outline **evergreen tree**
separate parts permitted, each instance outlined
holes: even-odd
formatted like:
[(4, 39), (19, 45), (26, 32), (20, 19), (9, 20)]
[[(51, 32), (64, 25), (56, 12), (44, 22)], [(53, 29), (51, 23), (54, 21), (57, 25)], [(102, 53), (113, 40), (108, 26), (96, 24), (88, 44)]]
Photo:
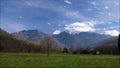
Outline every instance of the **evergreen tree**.
[(118, 39), (118, 43), (119, 55), (120, 53), (120, 33)]
[(68, 53), (68, 49), (65, 47), (64, 47), (62, 52), (64, 53)]

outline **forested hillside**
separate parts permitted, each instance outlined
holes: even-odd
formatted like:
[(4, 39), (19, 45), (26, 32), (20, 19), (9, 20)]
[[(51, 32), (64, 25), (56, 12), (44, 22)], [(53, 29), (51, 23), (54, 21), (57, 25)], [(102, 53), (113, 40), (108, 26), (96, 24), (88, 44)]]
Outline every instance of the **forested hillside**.
[[(25, 40), (21, 39), (19, 39), (10, 34), (6, 32), (1, 29), (0, 30), (0, 52), (44, 52), (45, 53), (47, 49), (47, 45), (46, 45), (42, 42), (37, 43), (37, 44), (29, 42)], [(55, 46), (51, 45), (51, 51), (54, 52), (58, 52), (59, 50), (59, 48), (58, 50), (56, 44)]]

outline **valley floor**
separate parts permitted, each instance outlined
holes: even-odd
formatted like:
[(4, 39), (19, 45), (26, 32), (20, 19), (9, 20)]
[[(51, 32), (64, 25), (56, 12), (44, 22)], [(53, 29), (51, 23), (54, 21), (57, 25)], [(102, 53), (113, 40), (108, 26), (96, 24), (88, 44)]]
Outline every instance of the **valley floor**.
[(67, 68), (65, 67), (69, 68), (67, 67), (72, 68), (120, 68), (120, 55), (86, 55), (74, 54), (76, 55), (70, 54), (51, 54), (48, 58), (46, 54), (34, 53), (0, 53), (0, 68), (16, 68), (14, 67), (21, 68), (29, 67), (32, 68), (45, 68), (43, 67), (47, 68), (45, 67), (50, 68)]

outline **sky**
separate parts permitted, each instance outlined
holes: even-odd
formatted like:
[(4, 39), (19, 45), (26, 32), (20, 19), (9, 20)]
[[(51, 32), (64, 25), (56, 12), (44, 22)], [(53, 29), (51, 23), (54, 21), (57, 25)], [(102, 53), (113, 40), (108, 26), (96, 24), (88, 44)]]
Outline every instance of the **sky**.
[(120, 1), (118, 0), (0, 0), (0, 28), (10, 33), (16, 32), (24, 30), (30, 30), (37, 29), (42, 32), (49, 34), (58, 34), (62, 32), (62, 31), (66, 31), (70, 33), (70, 34), (74, 34), (82, 32), (94, 32), (96, 33), (109, 35), (116, 36), (120, 33), (119, 26), (120, 20), (119, 22), (120, 16)]

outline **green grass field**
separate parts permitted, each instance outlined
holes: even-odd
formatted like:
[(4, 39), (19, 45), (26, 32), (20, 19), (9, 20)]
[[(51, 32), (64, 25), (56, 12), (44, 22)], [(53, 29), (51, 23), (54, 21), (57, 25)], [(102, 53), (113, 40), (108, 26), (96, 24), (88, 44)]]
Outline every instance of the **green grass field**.
[(120, 55), (85, 55), (75, 54), (77, 55), (69, 54), (53, 54), (49, 56), (51, 57), (47, 57), (47, 55), (45, 54), (41, 54), (37, 53), (35, 54), (29, 53), (31, 54), (27, 53), (17, 53), (19, 54), (15, 53), (0, 53), (0, 68), (22, 68), (26, 67), (35, 68), (56, 68), (54, 67), (61, 68), (69, 68), (67, 67), (72, 68), (120, 68)]

